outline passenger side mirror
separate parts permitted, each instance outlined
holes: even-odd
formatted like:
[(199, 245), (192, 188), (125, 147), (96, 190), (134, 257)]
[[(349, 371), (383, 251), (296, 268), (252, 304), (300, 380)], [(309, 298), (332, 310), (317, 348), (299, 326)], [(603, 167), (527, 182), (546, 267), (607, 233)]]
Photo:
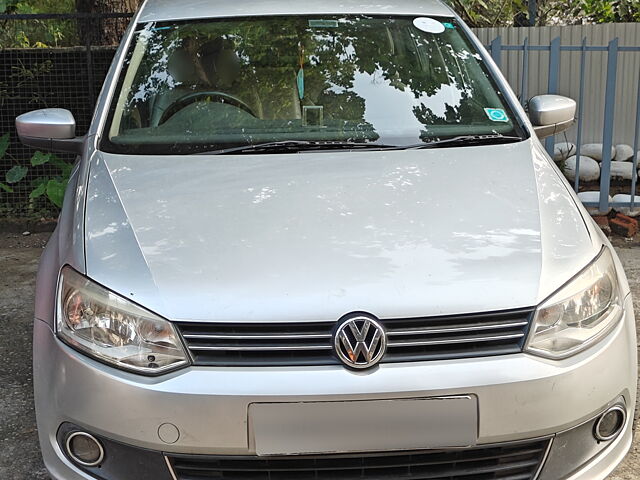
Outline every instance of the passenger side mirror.
[(529, 101), (528, 108), (529, 116), (539, 140), (562, 132), (573, 126), (575, 122), (575, 117), (577, 105), (574, 100), (563, 96), (555, 95), (541, 95), (533, 97)]
[(74, 118), (69, 110), (54, 108), (32, 111), (18, 116), (15, 123), (18, 135), (22, 144), (32, 147), (45, 150), (81, 154), (85, 137), (75, 137), (76, 123)]

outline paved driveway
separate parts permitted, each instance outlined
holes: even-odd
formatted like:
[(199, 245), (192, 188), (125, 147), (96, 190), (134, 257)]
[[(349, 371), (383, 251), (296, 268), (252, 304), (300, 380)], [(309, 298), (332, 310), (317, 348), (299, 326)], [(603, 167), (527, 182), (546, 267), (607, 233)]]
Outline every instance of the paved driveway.
[[(2, 442), (0, 452), (0, 480), (35, 480), (48, 478), (40, 460), (33, 406), (31, 363), (31, 336), (33, 312), (35, 275), (40, 254), (48, 234), (36, 234), (25, 237), (13, 234), (0, 234), (0, 356), (3, 360), (3, 367), (0, 371), (0, 438)], [(640, 312), (640, 245), (634, 245), (619, 241), (618, 250), (632, 287), (636, 312)], [(640, 476), (640, 435), (636, 430), (634, 446), (624, 462), (609, 479), (611, 480), (637, 480)]]

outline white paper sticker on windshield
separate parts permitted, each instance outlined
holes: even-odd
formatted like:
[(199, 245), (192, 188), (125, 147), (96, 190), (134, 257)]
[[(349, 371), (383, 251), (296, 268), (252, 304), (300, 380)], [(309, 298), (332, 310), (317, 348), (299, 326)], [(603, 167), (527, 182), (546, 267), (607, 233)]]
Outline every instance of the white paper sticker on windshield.
[(438, 34), (445, 32), (445, 26), (440, 22), (434, 19), (426, 17), (419, 17), (412, 20), (415, 27), (424, 32)]
[(310, 19), (308, 22), (309, 26), (315, 28), (336, 28), (340, 25), (339, 24), (337, 20), (315, 19)]

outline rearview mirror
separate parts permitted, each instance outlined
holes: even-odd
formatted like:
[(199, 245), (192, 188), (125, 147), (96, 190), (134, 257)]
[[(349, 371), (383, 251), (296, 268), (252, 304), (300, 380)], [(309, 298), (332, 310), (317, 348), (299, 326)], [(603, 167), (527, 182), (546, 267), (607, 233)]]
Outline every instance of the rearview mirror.
[(577, 105), (574, 100), (563, 96), (555, 95), (539, 95), (530, 99), (528, 108), (530, 120), (539, 139), (545, 138), (562, 132), (571, 127), (575, 122), (575, 117)]
[(21, 142), (28, 146), (45, 150), (76, 153), (81, 154), (85, 137), (75, 137), (76, 123), (74, 118), (69, 110), (54, 108), (32, 111), (18, 116), (15, 123), (17, 132)]

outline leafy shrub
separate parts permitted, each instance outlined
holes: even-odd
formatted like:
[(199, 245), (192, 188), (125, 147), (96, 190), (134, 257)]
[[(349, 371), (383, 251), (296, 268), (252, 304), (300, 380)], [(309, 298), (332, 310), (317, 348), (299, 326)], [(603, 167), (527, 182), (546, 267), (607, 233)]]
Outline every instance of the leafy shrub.
[[(537, 0), (537, 12), (536, 25), (540, 26), (551, 25), (569, 25), (589, 23), (628, 22), (640, 22), (640, 0)], [(493, 27), (529, 24), (529, 2), (525, 0), (498, 1), (480, 0), (445, 0), (457, 11), (471, 27)]]
[(0, 182), (0, 189), (7, 193), (14, 193), (14, 188), (22, 182), (28, 182), (28, 176), (30, 169), (47, 164), (53, 168), (49, 170), (58, 171), (54, 174), (36, 176), (29, 183), (29, 201), (43, 197), (54, 206), (58, 208), (62, 206), (65, 191), (73, 166), (52, 153), (44, 153), (37, 150), (30, 159), (29, 165), (24, 165), (8, 154), (9, 140), (9, 133), (0, 137), (0, 159), (8, 156), (15, 164), (5, 174), (4, 182)]
[[(4, 22), (0, 31), (0, 47), (5, 48), (44, 48), (70, 45), (77, 43), (77, 35), (75, 22), (61, 19), (48, 20), (34, 19), (36, 20)], [(27, 14), (50, 13), (69, 13), (74, 11), (76, 3), (72, 0), (0, 0), (0, 14)]]

